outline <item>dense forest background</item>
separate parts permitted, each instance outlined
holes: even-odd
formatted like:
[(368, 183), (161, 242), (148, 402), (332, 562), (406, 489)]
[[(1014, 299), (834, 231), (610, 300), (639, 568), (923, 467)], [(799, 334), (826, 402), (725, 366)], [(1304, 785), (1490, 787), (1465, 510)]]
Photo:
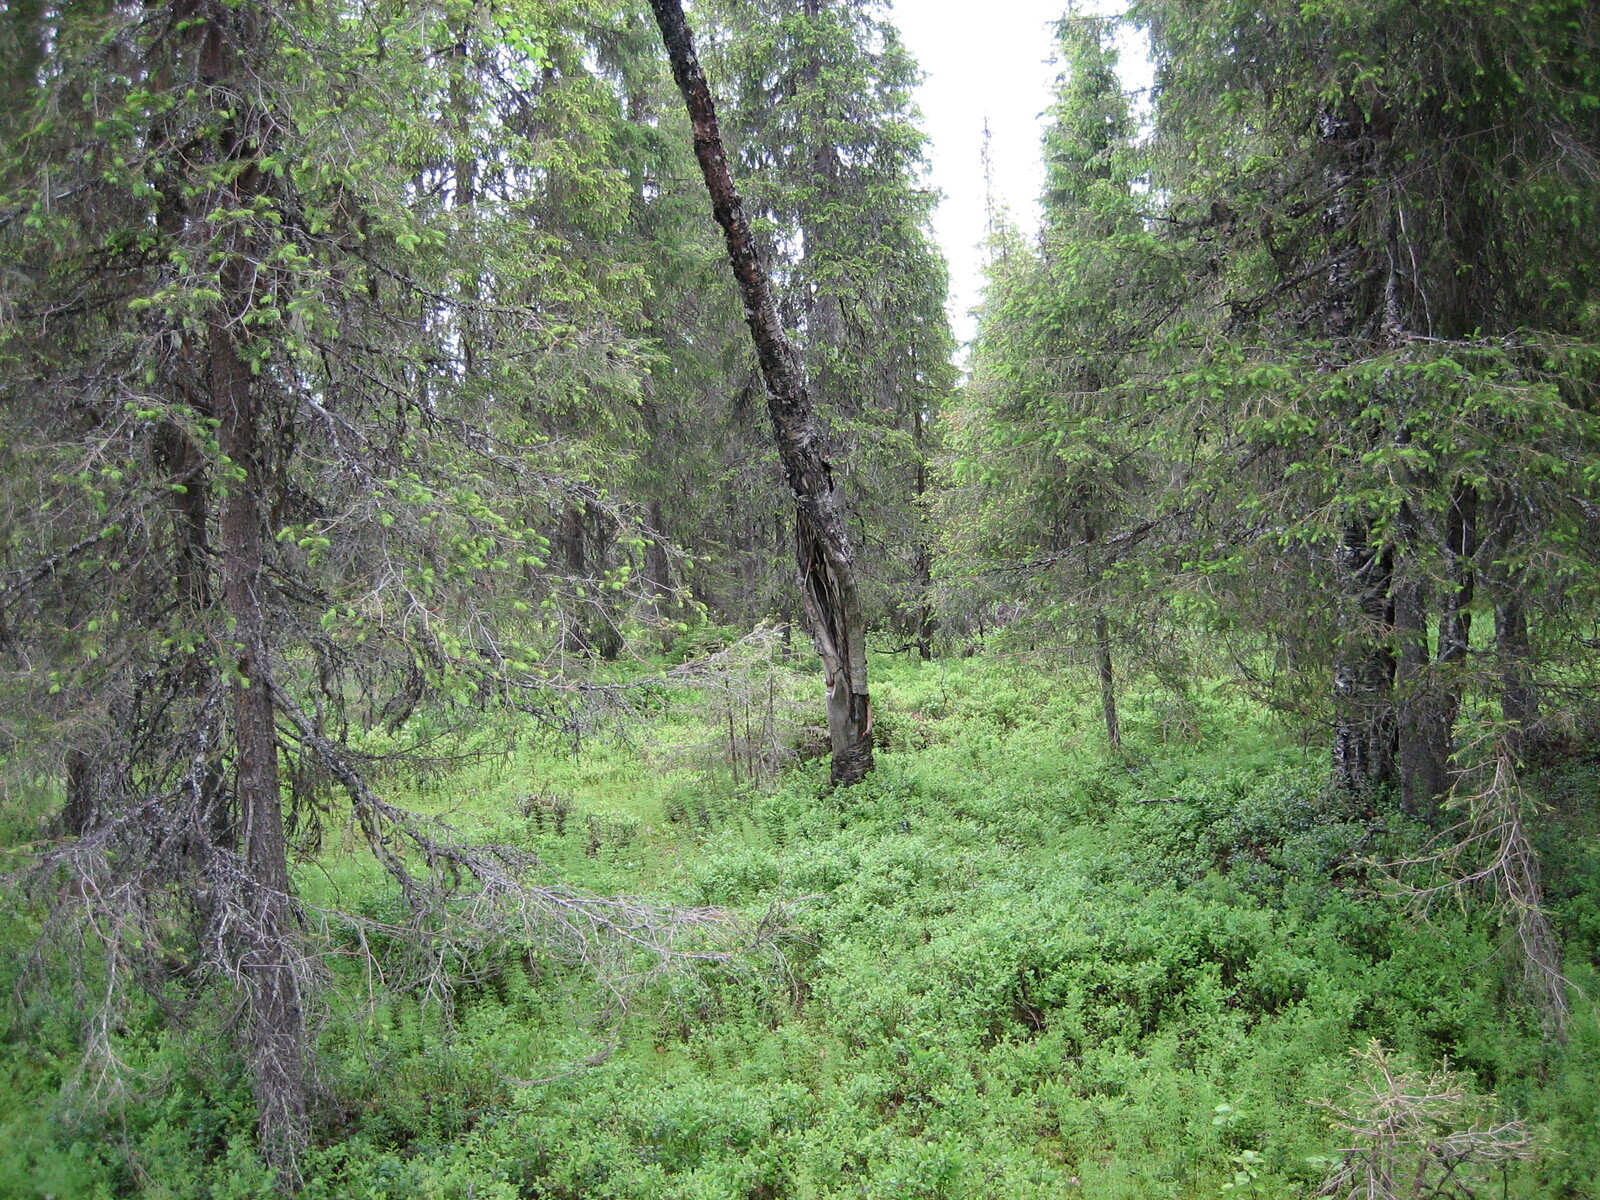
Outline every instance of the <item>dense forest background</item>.
[[(1024, 235), (997, 212), (977, 336), (957, 369), (908, 52), (874, 0), (697, 0), (677, 41), (678, 0), (0, 1), (0, 978), (0, 1196), (429, 1197), (1594, 1197), (1600, 1177), (1600, 7), (1585, 0), (1138, 0), (1117, 20), (1067, 11), (1057, 26), (1042, 231)], [(1119, 21), (1148, 36), (1157, 83), (1146, 105), (1123, 94), (1114, 49)]]

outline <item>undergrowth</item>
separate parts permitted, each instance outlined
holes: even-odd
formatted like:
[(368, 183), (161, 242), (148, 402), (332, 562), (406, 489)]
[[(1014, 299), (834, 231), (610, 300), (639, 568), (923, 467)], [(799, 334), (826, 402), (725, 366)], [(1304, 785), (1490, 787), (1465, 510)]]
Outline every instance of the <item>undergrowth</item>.
[[(979, 658), (878, 665), (879, 771), (863, 786), (830, 794), (815, 760), (768, 777), (754, 757), (717, 761), (704, 712), (668, 702), (629, 739), (539, 745), (411, 783), (404, 800), (539, 855), (555, 877), (598, 891), (733, 909), (784, 923), (782, 967), (768, 960), (667, 974), (623, 1004), (572, 968), (516, 946), (463, 963), (449, 1004), (403, 988), (379, 989), (333, 957), (336, 1004), (320, 1040), (322, 1123), (307, 1197), (638, 1198), (1125, 1198), (1313, 1195), (1341, 1144), (1319, 1102), (1345, 1094), (1359, 1072), (1351, 1053), (1375, 1040), (1420, 1071), (1448, 1062), (1470, 1088), (1533, 1127), (1540, 1153), (1494, 1177), (1506, 1197), (1600, 1195), (1600, 1038), (1590, 1001), (1580, 1000), (1566, 1045), (1544, 1039), (1492, 917), (1468, 901), (1419, 921), (1387, 894), (1379, 864), (1411, 854), (1429, 834), (1393, 810), (1328, 795), (1323, 761), (1226, 688), (1192, 689), (1179, 728), (1163, 695), (1131, 690), (1124, 704), (1125, 756), (1106, 754), (1087, 676)], [(39, 1001), (8, 1019), (0, 1077), (0, 1196), (239, 1198), (272, 1194), (249, 1149), (249, 1090), (226, 1047), (227, 1011), (192, 1011), (178, 1030), (144, 1009), (116, 1033), (126, 1071), (111, 1088), (74, 1077), (78, 1031), (66, 985), (55, 1004)], [(1556, 813), (1544, 826), (1547, 896), (1573, 981), (1591, 991), (1600, 942), (1600, 841), (1588, 825), (1593, 780), (1579, 767), (1541, 784)], [(378, 913), (394, 902), (347, 837), (333, 828), (298, 877), (307, 898)], [(27, 914), (9, 913), (0, 936), (19, 949), (28, 942)]]

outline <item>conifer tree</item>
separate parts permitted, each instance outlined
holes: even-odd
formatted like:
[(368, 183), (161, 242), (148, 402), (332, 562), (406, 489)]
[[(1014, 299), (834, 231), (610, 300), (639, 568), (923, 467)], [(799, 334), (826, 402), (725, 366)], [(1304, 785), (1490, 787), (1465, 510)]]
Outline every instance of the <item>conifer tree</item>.
[(941, 500), (940, 519), (951, 609), (972, 617), (1005, 596), (1026, 598), (1028, 622), (1044, 636), (1065, 639), (1092, 654), (1099, 677), (1107, 736), (1114, 749), (1120, 742), (1113, 646), (1154, 618), (1140, 595), (1132, 562), (1153, 552), (1151, 536), (1162, 500), (1153, 493), (1160, 475), (1135, 384), (1144, 337), (1170, 314), (1166, 251), (1145, 227), (1135, 181), (1143, 168), (1119, 77), (1110, 21), (1070, 14), (1057, 25), (1061, 70), (1043, 146), (1046, 169), (1043, 227), (1036, 247), (1014, 244), (995, 256), (986, 288), (971, 373), (949, 435), (951, 488)]
[[(1462, 690), (1492, 686), (1468, 655), (1475, 598), (1489, 600), (1497, 628), (1491, 657), (1507, 746), (1539, 730), (1531, 609), (1593, 574), (1594, 560), (1581, 548), (1587, 485), (1571, 488), (1596, 453), (1591, 371), (1572, 344), (1594, 338), (1592, 220), (1600, 194), (1579, 162), (1600, 145), (1594, 109), (1593, 14), (1587, 5), (1557, 4), (1515, 13), (1489, 5), (1320, 5), (1268, 9), (1147, 4), (1135, 10), (1151, 27), (1161, 68), (1157, 128), (1172, 231), (1191, 257), (1196, 329), (1217, 340), (1194, 357), (1192, 424), (1213, 456), (1207, 487), (1260, 550), (1276, 543), (1325, 603), (1334, 645), (1332, 714), (1335, 776), (1353, 790), (1398, 784), (1413, 811), (1428, 812), (1448, 786), (1454, 724)], [(1562, 635), (1560, 605), (1547, 606), (1537, 624), (1552, 646)]]
[(604, 137), (610, 93), (589, 75), (560, 6), (438, 10), (401, 1), (358, 13), (322, 4), (281, 11), (202, 0), (6, 10), (6, 28), (35, 84), (0, 114), (10, 132), (0, 170), (0, 270), (8, 295), (0, 339), (0, 393), (7, 410), (0, 590), (11, 764), (56, 772), (66, 791), (60, 834), (22, 881), (47, 913), (46, 935), (92, 931), (109, 988), (85, 1012), (104, 1052), (122, 988), (140, 979), (157, 995), (237, 996), (241, 1049), (254, 1084), (263, 1154), (292, 1183), (308, 1133), (309, 1017), (316, 983), (311, 914), (295, 895), (290, 853), (312, 847), (335, 792), (409, 904), (423, 945), (450, 944), (450, 896), (473, 893), (512, 922), (552, 904), (581, 923), (605, 911), (547, 885), (524, 855), (462, 848), (373, 791), (370, 734), (406, 752), (419, 711), (435, 736), (495, 705), (560, 725), (563, 701), (548, 686), (573, 606), (597, 582), (595, 565), (553, 557), (548, 521), (612, 506), (591, 474), (609, 426), (592, 419), (638, 392), (639, 355), (621, 331), (635, 268), (593, 249), (626, 207)]
[(745, 315), (761, 367), (776, 447), (795, 506), (797, 581), (808, 627), (824, 666), (828, 728), (832, 753), (831, 780), (836, 786), (859, 782), (874, 768), (872, 718), (867, 676), (865, 633), (854, 544), (846, 524), (842, 490), (800, 355), (784, 331), (765, 265), (730, 172), (715, 107), (679, 0), (652, 0), (652, 5), (693, 129), (695, 150), (745, 306)]
[(708, 7), (707, 63), (726, 93), (721, 107), (755, 227), (772, 264), (783, 322), (794, 331), (810, 381), (826, 400), (825, 421), (850, 451), (840, 460), (849, 503), (870, 554), (863, 562), (864, 600), (872, 622), (890, 625), (927, 654), (931, 614), (926, 605), (930, 536), (926, 528), (927, 459), (933, 448), (933, 420), (953, 383), (950, 336), (943, 310), (946, 270), (927, 233), (934, 197), (922, 180), (924, 136), (917, 127), (911, 94), (917, 71), (881, 5), (871, 0), (722, 0)]

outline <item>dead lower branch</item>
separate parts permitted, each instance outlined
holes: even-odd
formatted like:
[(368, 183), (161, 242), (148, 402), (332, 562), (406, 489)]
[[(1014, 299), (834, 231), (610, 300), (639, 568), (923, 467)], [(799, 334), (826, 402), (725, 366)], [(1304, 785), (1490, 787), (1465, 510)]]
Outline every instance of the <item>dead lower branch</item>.
[[(1568, 989), (1572, 986), (1563, 973), (1560, 947), (1543, 904), (1539, 860), (1527, 834), (1526, 819), (1531, 804), (1522, 787), (1509, 752), (1499, 746), (1491, 758), (1475, 774), (1488, 782), (1477, 791), (1462, 795), (1465, 772), (1458, 781), (1454, 803), (1467, 811), (1465, 819), (1436, 836), (1420, 855), (1381, 865), (1392, 881), (1395, 893), (1408, 899), (1416, 912), (1425, 916), (1435, 903), (1474, 891), (1487, 891), (1510, 932), (1509, 942), (1521, 963), (1528, 995), (1551, 1034), (1564, 1041), (1571, 1014)], [(1445, 882), (1423, 886), (1407, 882), (1405, 878), (1429, 870), (1445, 874)]]

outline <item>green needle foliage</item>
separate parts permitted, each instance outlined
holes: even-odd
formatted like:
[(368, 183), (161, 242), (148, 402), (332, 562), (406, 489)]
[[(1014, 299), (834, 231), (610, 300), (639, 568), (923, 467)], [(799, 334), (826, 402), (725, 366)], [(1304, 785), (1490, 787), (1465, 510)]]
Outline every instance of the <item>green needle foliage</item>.
[[(836, 465), (861, 526), (864, 603), (871, 619), (927, 652), (932, 618), (926, 604), (932, 534), (927, 525), (928, 459), (935, 446), (935, 419), (953, 383), (950, 333), (943, 311), (946, 271), (927, 233), (935, 196), (922, 181), (924, 136), (916, 124), (912, 89), (918, 74), (883, 6), (871, 0), (734, 0), (707, 6), (706, 71), (726, 94), (719, 97), (725, 133), (738, 157), (736, 169), (757, 234), (765, 234), (784, 317), (802, 348), (807, 374), (840, 447)], [(783, 536), (778, 560), (788, 553)]]
[(1412, 811), (1436, 813), (1461, 764), (1451, 756), (1480, 735), (1457, 727), (1464, 702), (1492, 695), (1500, 711), (1490, 734), (1519, 755), (1557, 746), (1583, 714), (1593, 663), (1586, 637), (1595, 493), (1594, 156), (1600, 141), (1594, 98), (1592, 12), (1576, 4), (1513, 12), (1495, 5), (1258, 7), (1147, 4), (1130, 14), (1148, 30), (1159, 75), (1149, 128), (1136, 137), (1115, 81), (1103, 23), (1071, 17), (1062, 25), (1064, 74), (1047, 144), (1047, 218), (1038, 249), (1015, 245), (997, 258), (973, 375), (957, 419), (944, 516), (954, 608), (1005, 613), (1017, 578), (1033, 580), (1029, 615), (1088, 629), (1115, 579), (1141, 614), (1126, 624), (1152, 640), (1169, 614), (1185, 629), (1198, 619), (1228, 643), (1246, 681), (1270, 702), (1332, 725), (1334, 775), (1354, 792), (1398, 785)]
[[(1193, 481), (1216, 517), (1234, 514), (1225, 553), (1196, 556), (1219, 580), (1252, 578), (1273, 544), (1302, 557), (1297, 573), (1321, 578), (1323, 624), (1300, 640), (1332, 646), (1336, 773), (1351, 788), (1397, 781), (1420, 812), (1447, 789), (1452, 724), (1463, 692), (1499, 691), (1506, 739), (1519, 746), (1548, 729), (1533, 677), (1565, 654), (1565, 602), (1593, 571), (1578, 547), (1595, 451), (1591, 219), (1593, 179), (1567, 147), (1600, 143), (1593, 102), (1592, 14), (1575, 5), (1515, 12), (1488, 4), (1403, 9), (1320, 5), (1270, 13), (1148, 5), (1138, 15), (1149, 23), (1162, 70), (1154, 136), (1166, 213), (1189, 257), (1193, 309), (1167, 331), (1167, 345), (1194, 364), (1166, 382), (1208, 465)], [(1472, 661), (1471, 609), (1485, 601), (1492, 611), (1494, 656)], [(1247, 606), (1250, 584), (1227, 590), (1231, 603)]]
[[(449, 849), (447, 836), (387, 804), (371, 787), (385, 759), (426, 756), (429, 743), (496, 708), (565, 729), (572, 708), (551, 682), (559, 660), (628, 589), (628, 564), (557, 554), (548, 533), (580, 513), (605, 517), (613, 543), (644, 545), (592, 472), (617, 453), (614, 432), (639, 391), (644, 358), (623, 329), (639, 285), (633, 264), (593, 251), (627, 216), (627, 192), (609, 160), (610, 101), (559, 9), (395, 6), (277, 10), (183, 4), (7, 14), (15, 38), (38, 51), (31, 106), (14, 112), (3, 176), (7, 438), (5, 586), (11, 770), (65, 779), (64, 840), (48, 847), (21, 881), (79, 966), (96, 1029), (115, 1024), (126, 982), (201, 994), (220, 981), (245, 994), (250, 1059), (267, 1158), (292, 1180), (305, 1139), (307, 1048), (317, 969), (295, 927), (313, 923), (290, 894), (287, 855), (315, 853), (324, 826), (349, 819), (399, 885), (424, 940), (456, 894), (517, 903), (551, 898), (522, 857)], [(390, 735), (381, 759), (362, 743), (379, 729)], [(579, 925), (609, 921), (577, 900)], [(109, 1061), (103, 1034), (88, 1049)]]
[[(877, 773), (852, 788), (823, 789), (821, 707), (793, 584), (793, 525), (741, 313), (649, 7), (622, 0), (1, 1), (0, 14), (0, 980), (0, 1196), (692, 1198), (1481, 1195), (1577, 1200), (1600, 1190), (1595, 784), (1600, 436), (1600, 29), (1590, 2), (1138, 0), (1124, 22), (1068, 11), (1056, 27), (1041, 230), (1000, 230), (966, 380), (952, 367), (911, 60), (884, 5), (866, 0), (707, 0), (689, 12), (786, 327), (808, 372), (859, 553), (871, 640)], [(1148, 38), (1157, 80), (1147, 104), (1123, 94), (1115, 48), (1132, 28)]]

